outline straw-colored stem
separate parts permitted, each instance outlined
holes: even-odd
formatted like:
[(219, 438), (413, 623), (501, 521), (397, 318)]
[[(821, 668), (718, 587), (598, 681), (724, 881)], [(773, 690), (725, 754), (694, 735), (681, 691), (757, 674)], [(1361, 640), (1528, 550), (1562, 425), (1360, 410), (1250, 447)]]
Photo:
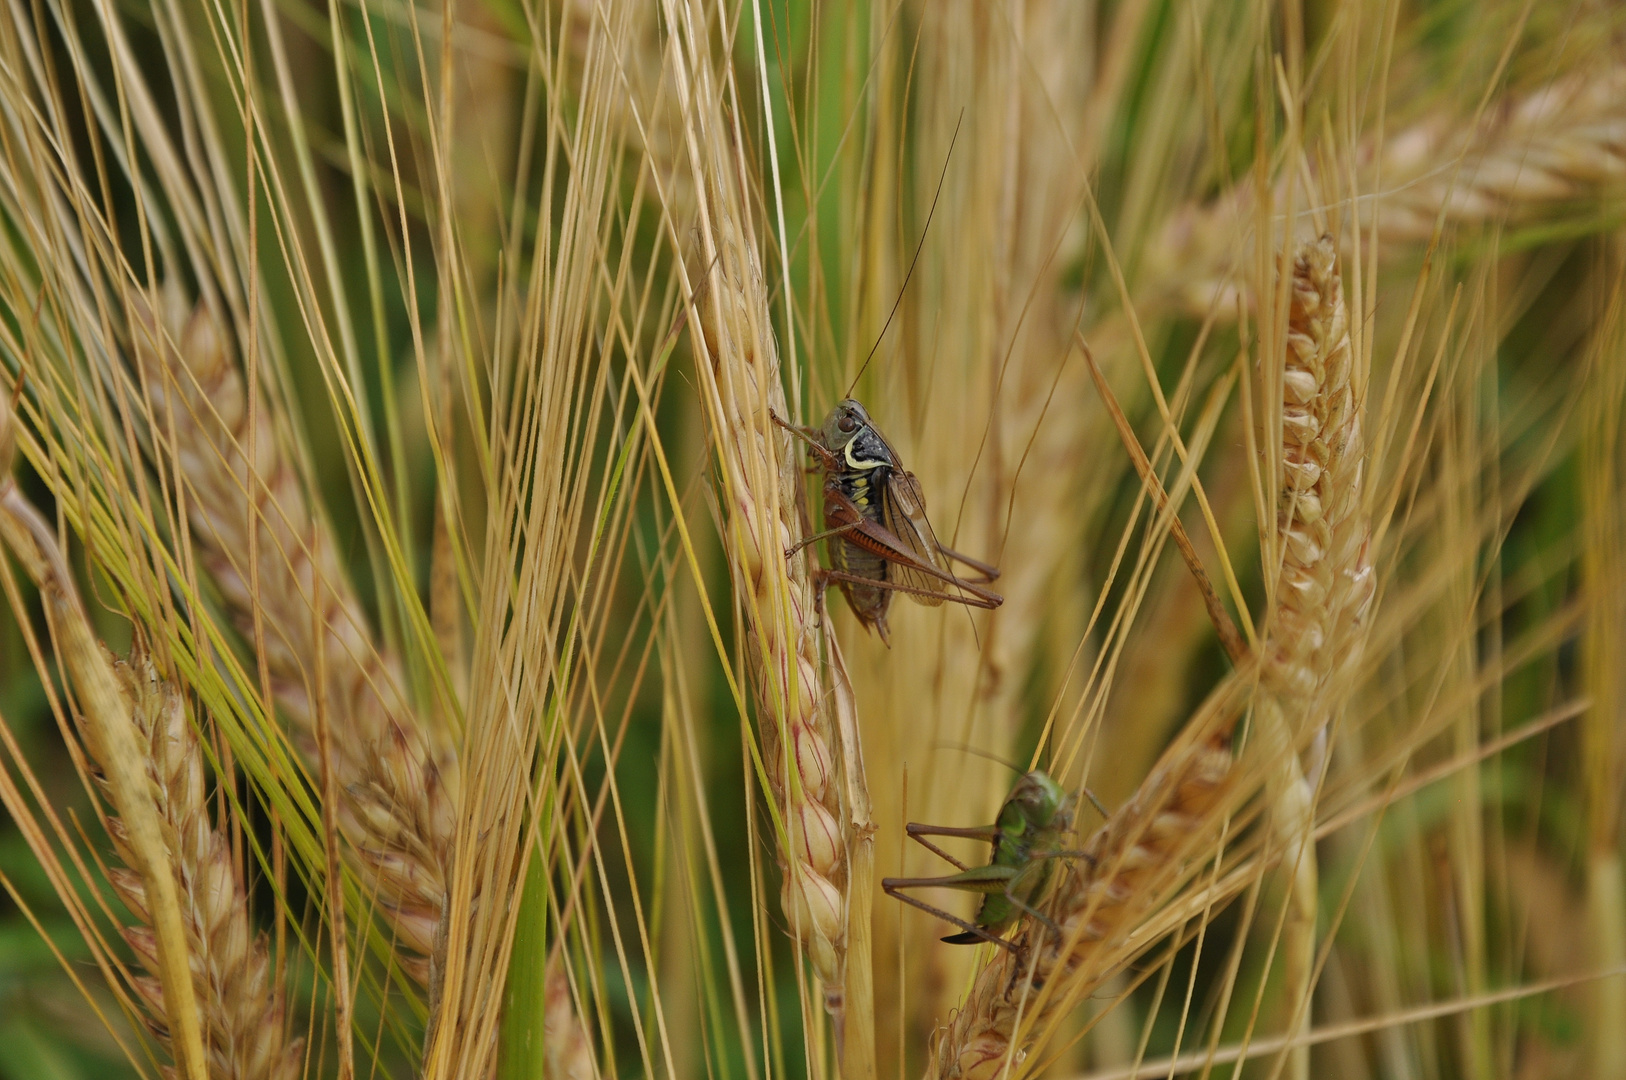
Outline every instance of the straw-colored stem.
[[(1582, 445), (1581, 516), (1587, 541), (1581, 563), (1585, 594), (1591, 599), (1581, 655), (1590, 705), (1581, 725), (1584, 803), (1587, 817), (1586, 879), (1589, 942), (1596, 969), (1626, 967), (1626, 888), (1619, 848), (1619, 825), (1622, 795), (1621, 725), (1626, 712), (1620, 665), (1626, 656), (1626, 537), (1621, 517), (1623, 429), (1621, 412), (1626, 409), (1626, 364), (1621, 363), (1626, 339), (1626, 294), (1619, 277), (1592, 357), (1591, 388), (1586, 418), (1590, 430)], [(1598, 980), (1590, 989), (1587, 1048), (1591, 1076), (1626, 1076), (1626, 1026), (1618, 1022), (1626, 1013), (1626, 978)], [(1618, 276), (1621, 270), (1619, 247), (1611, 264)]]
[[(1280, 864), (1287, 881), (1280, 935), (1283, 999), (1288, 1036), (1303, 1036), (1309, 1032), (1315, 975), (1319, 886), (1319, 866), (1315, 843), (1315, 808), (1313, 779), (1305, 776), (1293, 737), (1278, 701), (1267, 696), (1256, 712), (1256, 727), (1270, 771), (1267, 788), (1270, 825), (1281, 854)], [(1301, 1042), (1285, 1052), (1285, 1070), (1277, 1073), (1293, 1080), (1305, 1080), (1309, 1076), (1310, 1046)]]
[(337, 815), (349, 857), (396, 933), (404, 969), (427, 986), (446, 892), (446, 870), (457, 792), (456, 759), (436, 753), (402, 695), (396, 666), (380, 652), (320, 522), (309, 511), (294, 468), (278, 448), (263, 403), (251, 428), (242, 377), (229, 354), (221, 328), (201, 305), (188, 316), (171, 311), (162, 329), (139, 317), (135, 350), (155, 417), (160, 460), (173, 456), (186, 483), (183, 495), (200, 564), (211, 573), (239, 630), (252, 642), (258, 630), (276, 701), (308, 759), (315, 762), (316, 702), (322, 694), (333, 731), (334, 767), (341, 797)]

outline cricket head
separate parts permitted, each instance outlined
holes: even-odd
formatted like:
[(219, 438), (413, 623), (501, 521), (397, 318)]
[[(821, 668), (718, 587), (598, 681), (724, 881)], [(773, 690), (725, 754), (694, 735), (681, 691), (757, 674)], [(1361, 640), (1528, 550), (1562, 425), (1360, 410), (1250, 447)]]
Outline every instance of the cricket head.
[(1068, 826), (1071, 813), (1072, 797), (1042, 770), (1034, 770), (1023, 775), (1013, 788), (1001, 813), (1001, 827), (1005, 826), (1007, 815), (1013, 813), (1019, 818), (1021, 825), (1042, 829)]
[(826, 419), (821, 434), (824, 445), (842, 457), (849, 468), (860, 470), (897, 466), (896, 458), (889, 445), (876, 429), (866, 409), (858, 401), (848, 398), (838, 403)]

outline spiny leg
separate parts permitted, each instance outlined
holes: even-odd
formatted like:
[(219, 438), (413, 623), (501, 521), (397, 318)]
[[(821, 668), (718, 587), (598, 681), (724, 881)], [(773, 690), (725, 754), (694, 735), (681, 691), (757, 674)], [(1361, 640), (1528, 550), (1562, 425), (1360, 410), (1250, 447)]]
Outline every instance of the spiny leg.
[(981, 826), (961, 828), (925, 825), (911, 822), (906, 824), (906, 834), (911, 838), (963, 872), (969, 871), (969, 867), (956, 858), (925, 838), (927, 836), (944, 836), (988, 840), (998, 833), (997, 826)]
[(1012, 944), (986, 930), (949, 913), (899, 891), (904, 888), (935, 882), (936, 879), (887, 879), (882, 880), (883, 891), (890, 896), (961, 928), (972, 935), (1008, 950), (1014, 955), (1019, 955), (1017, 948)]
[(825, 574), (833, 581), (844, 581), (883, 590), (900, 592), (913, 595), (928, 596), (989, 610), (997, 608), (1003, 600), (988, 600), (984, 592), (971, 583), (956, 579), (952, 584), (956, 584), (970, 591), (970, 595), (938, 592), (917, 588), (895, 582), (864, 577), (836, 570), (824, 570)]
[(949, 558), (977, 571), (981, 576), (977, 578), (968, 578), (965, 580), (976, 583), (987, 583), (996, 580), (1002, 572), (992, 565), (939, 544), (937, 544), (939, 552)]
[(789, 548), (785, 549), (785, 556), (788, 560), (808, 546), (818, 541), (845, 534), (859, 528), (860, 523), (854, 522), (823, 531), (803, 538)]

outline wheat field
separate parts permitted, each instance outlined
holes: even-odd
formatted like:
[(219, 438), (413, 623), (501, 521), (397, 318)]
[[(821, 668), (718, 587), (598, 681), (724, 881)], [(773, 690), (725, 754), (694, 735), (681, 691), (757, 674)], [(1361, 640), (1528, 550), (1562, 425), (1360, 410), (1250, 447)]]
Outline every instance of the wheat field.
[[(0, 1018), (0, 1078), (731, 1080), (1626, 1077), (1626, 430), (1626, 10), (1602, 0), (880, 0), (414, 0), (12, 1), (0, 23)], [(1042, 768), (1067, 797), (1008, 872), (989, 835), (1020, 775)], [(890, 481), (842, 489), (866, 469), (831, 409), (856, 398), (897, 457)], [(912, 562), (882, 510), (919, 498), (931, 520)], [(944, 548), (998, 567), (992, 582), (944, 581)], [(965, 872), (983, 891), (886, 884)], [(1011, 915), (975, 941), (982, 899)]]

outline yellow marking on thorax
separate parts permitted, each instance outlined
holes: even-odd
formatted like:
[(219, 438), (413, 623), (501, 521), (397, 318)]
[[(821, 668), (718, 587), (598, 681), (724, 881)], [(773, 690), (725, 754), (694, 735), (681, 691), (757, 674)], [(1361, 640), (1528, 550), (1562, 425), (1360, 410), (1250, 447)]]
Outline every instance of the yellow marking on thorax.
[(871, 469), (888, 465), (885, 461), (858, 460), (853, 455), (853, 448), (858, 436), (856, 435), (844, 446), (844, 453), (845, 459), (849, 466), (856, 469)]

